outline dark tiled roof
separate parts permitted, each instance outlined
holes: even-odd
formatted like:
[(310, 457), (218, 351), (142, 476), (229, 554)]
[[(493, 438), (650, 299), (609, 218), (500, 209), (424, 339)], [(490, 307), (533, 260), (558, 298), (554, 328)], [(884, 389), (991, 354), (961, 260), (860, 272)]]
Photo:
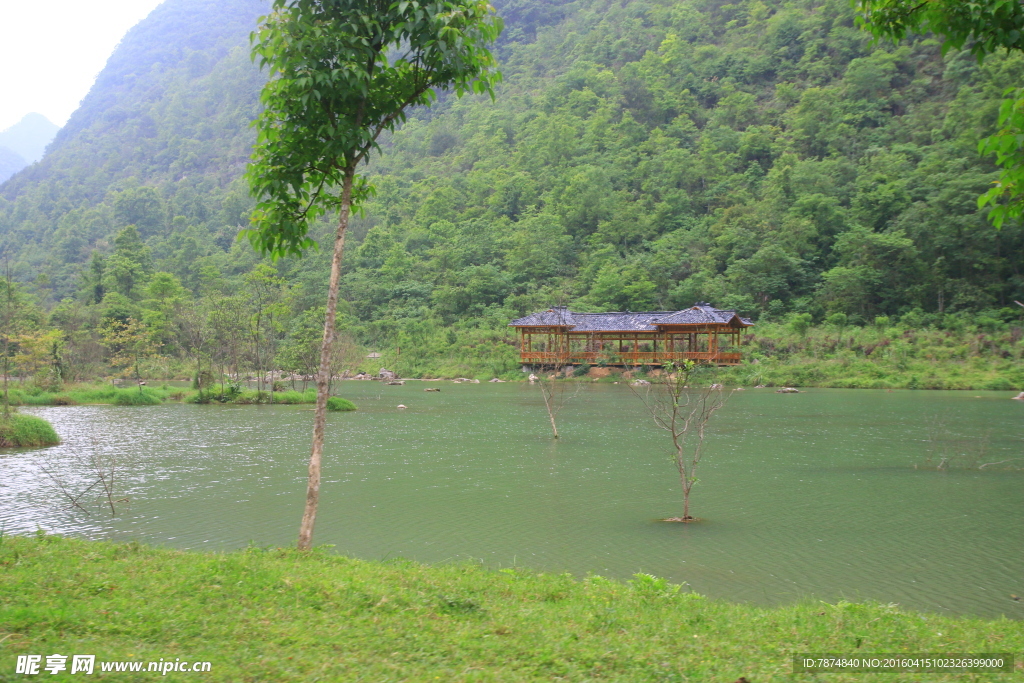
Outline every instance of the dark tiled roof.
[[(561, 306), (535, 313), (512, 321), (509, 326), (521, 327), (566, 325), (576, 332), (621, 331), (656, 331), (657, 325), (668, 324), (726, 324), (736, 315), (734, 311), (716, 309), (706, 304), (698, 304), (693, 307), (679, 311), (625, 312), (595, 313), (575, 313)], [(749, 319), (739, 318), (746, 325), (753, 325)]]
[(612, 312), (610, 313), (590, 313), (584, 314), (574, 313), (573, 317), (576, 324), (572, 329), (577, 332), (604, 331), (655, 331), (656, 329), (653, 324), (660, 317), (668, 314), (670, 312)]
[(519, 319), (513, 320), (509, 326), (575, 326), (574, 319), (576, 315), (564, 307), (554, 307), (554, 308), (534, 313)]
[[(690, 308), (676, 312), (659, 320), (659, 324), (672, 324), (676, 325), (695, 324), (726, 324), (734, 317), (738, 317), (734, 310), (720, 310), (705, 304), (697, 304)], [(752, 320), (740, 317), (740, 321), (747, 325), (753, 325)]]

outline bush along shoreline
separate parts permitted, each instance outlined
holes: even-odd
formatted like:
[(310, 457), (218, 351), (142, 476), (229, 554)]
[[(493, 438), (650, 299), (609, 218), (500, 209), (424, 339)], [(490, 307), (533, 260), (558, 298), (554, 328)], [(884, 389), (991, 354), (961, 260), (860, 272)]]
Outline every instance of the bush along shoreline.
[(742, 347), (745, 362), (740, 366), (722, 370), (723, 379), (730, 383), (749, 385), (891, 389), (1024, 390), (1024, 331), (1021, 327), (1001, 324), (971, 326), (921, 327), (908, 323), (892, 324), (888, 318), (878, 317), (873, 325), (853, 326), (834, 324), (809, 327), (803, 319), (793, 316), (788, 323), (761, 323), (749, 333)]
[[(299, 404), (314, 404), (316, 400), (316, 390), (260, 392), (245, 389), (200, 391), (167, 386), (151, 386), (123, 388), (106, 385), (83, 385), (70, 385), (60, 391), (49, 391), (36, 387), (13, 388), (9, 390), (11, 406), (59, 406), (92, 405), (145, 406), (158, 405), (169, 401), (201, 404), (218, 403), (229, 403), (237, 405), (270, 404), (294, 405)], [(328, 403), (329, 410), (342, 411), (355, 410), (356, 406), (350, 401), (341, 397), (331, 396)]]
[[(210, 661), (204, 681), (414, 680), (473, 681), (737, 681), (741, 676), (754, 683), (805, 679), (793, 676), (793, 655), (800, 653), (1020, 653), (1024, 648), (1024, 630), (1014, 618), (988, 620), (909, 612), (890, 604), (808, 601), (787, 606), (765, 607), (711, 600), (654, 576), (638, 574), (626, 583), (593, 576), (580, 580), (566, 574), (539, 574), (520, 569), (488, 570), (476, 564), (425, 565), (403, 560), (369, 562), (327, 553), (258, 548), (226, 553), (181, 551), (140, 545), (68, 539), (40, 534), (33, 537), (0, 537), (0, 593), (6, 597), (1, 623), (0, 649), (0, 671), (13, 672), (18, 654), (95, 654), (98, 661)], [(921, 673), (829, 673), (829, 683), (921, 681)], [(1016, 673), (983, 674), (969, 680), (1008, 681), (1020, 676)], [(929, 674), (929, 682), (965, 681), (964, 674)], [(1022, 608), (1008, 599), (1008, 612)]]

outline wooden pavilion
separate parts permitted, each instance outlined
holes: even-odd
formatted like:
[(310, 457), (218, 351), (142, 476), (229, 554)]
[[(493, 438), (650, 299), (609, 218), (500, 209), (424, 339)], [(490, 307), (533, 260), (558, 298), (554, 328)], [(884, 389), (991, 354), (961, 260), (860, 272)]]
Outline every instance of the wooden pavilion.
[(754, 323), (730, 310), (719, 310), (706, 303), (697, 303), (693, 307), (677, 311), (594, 313), (575, 313), (564, 307), (555, 307), (512, 321), (509, 326), (518, 329), (521, 362), (526, 365), (556, 366), (577, 364), (638, 365), (660, 366), (670, 362), (679, 363), (685, 360), (722, 365), (737, 365), (743, 357), (738, 350), (741, 334)]

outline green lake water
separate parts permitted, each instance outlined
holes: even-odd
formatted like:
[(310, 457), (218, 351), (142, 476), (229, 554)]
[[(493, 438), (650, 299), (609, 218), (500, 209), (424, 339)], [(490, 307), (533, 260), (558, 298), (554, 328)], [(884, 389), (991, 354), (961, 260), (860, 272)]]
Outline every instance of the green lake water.
[[(536, 570), (626, 578), (638, 571), (662, 576), (713, 597), (768, 605), (807, 599), (891, 601), (910, 608), (966, 615), (1024, 617), (1024, 605), (1008, 596), (1024, 593), (1024, 405), (1003, 392), (812, 390), (786, 396), (762, 389), (737, 392), (711, 423), (706, 455), (692, 499), (692, 512), (703, 521), (689, 525), (658, 522), (658, 518), (681, 514), (681, 496), (665, 433), (655, 430), (639, 402), (624, 385), (587, 384), (559, 414), (560, 440), (552, 440), (539, 390), (526, 384), (465, 384), (412, 382), (397, 387), (354, 381), (341, 384), (342, 394), (358, 403), (359, 412), (330, 415), (316, 544), (334, 544), (337, 552), (369, 559), (403, 557), (426, 562), (477, 560), (491, 567), (524, 566)], [(66, 443), (53, 449), (0, 452), (0, 525), (9, 533), (30, 533), (39, 528), (57, 533), (207, 550), (294, 543), (304, 495), (312, 416), (309, 406), (202, 406), (169, 404), (155, 407), (82, 406), (23, 409), (50, 419)], [(113, 519), (89, 493), (83, 501), (90, 514), (68, 507), (42, 470), (45, 466), (75, 484), (75, 467), (93, 451), (126, 460), (124, 489), (130, 500)], [(949, 472), (925, 468), (951, 456)], [(957, 466), (1005, 461), (979, 470)]]

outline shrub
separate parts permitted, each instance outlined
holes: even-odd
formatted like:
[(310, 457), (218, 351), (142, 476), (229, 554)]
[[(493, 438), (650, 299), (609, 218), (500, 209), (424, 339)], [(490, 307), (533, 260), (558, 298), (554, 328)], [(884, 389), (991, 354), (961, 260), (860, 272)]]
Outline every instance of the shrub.
[(114, 404), (121, 406), (138, 406), (159, 405), (162, 401), (157, 397), (147, 393), (129, 389), (127, 390), (119, 390), (115, 397)]
[(998, 391), (1003, 390), (1013, 390), (1017, 387), (1008, 378), (1004, 377), (998, 377), (985, 382), (982, 388), (988, 390), (994, 390)]
[(48, 421), (40, 417), (12, 412), (7, 418), (0, 417), (0, 447), (8, 448), (13, 447), (37, 447), (55, 445), (60, 443), (60, 439)]
[(582, 377), (588, 374), (591, 367), (589, 364), (581, 364), (576, 367), (572, 373), (574, 377)]
[(349, 400), (336, 396), (332, 396), (328, 398), (327, 405), (327, 409), (330, 411), (349, 411), (356, 410), (356, 406)]

